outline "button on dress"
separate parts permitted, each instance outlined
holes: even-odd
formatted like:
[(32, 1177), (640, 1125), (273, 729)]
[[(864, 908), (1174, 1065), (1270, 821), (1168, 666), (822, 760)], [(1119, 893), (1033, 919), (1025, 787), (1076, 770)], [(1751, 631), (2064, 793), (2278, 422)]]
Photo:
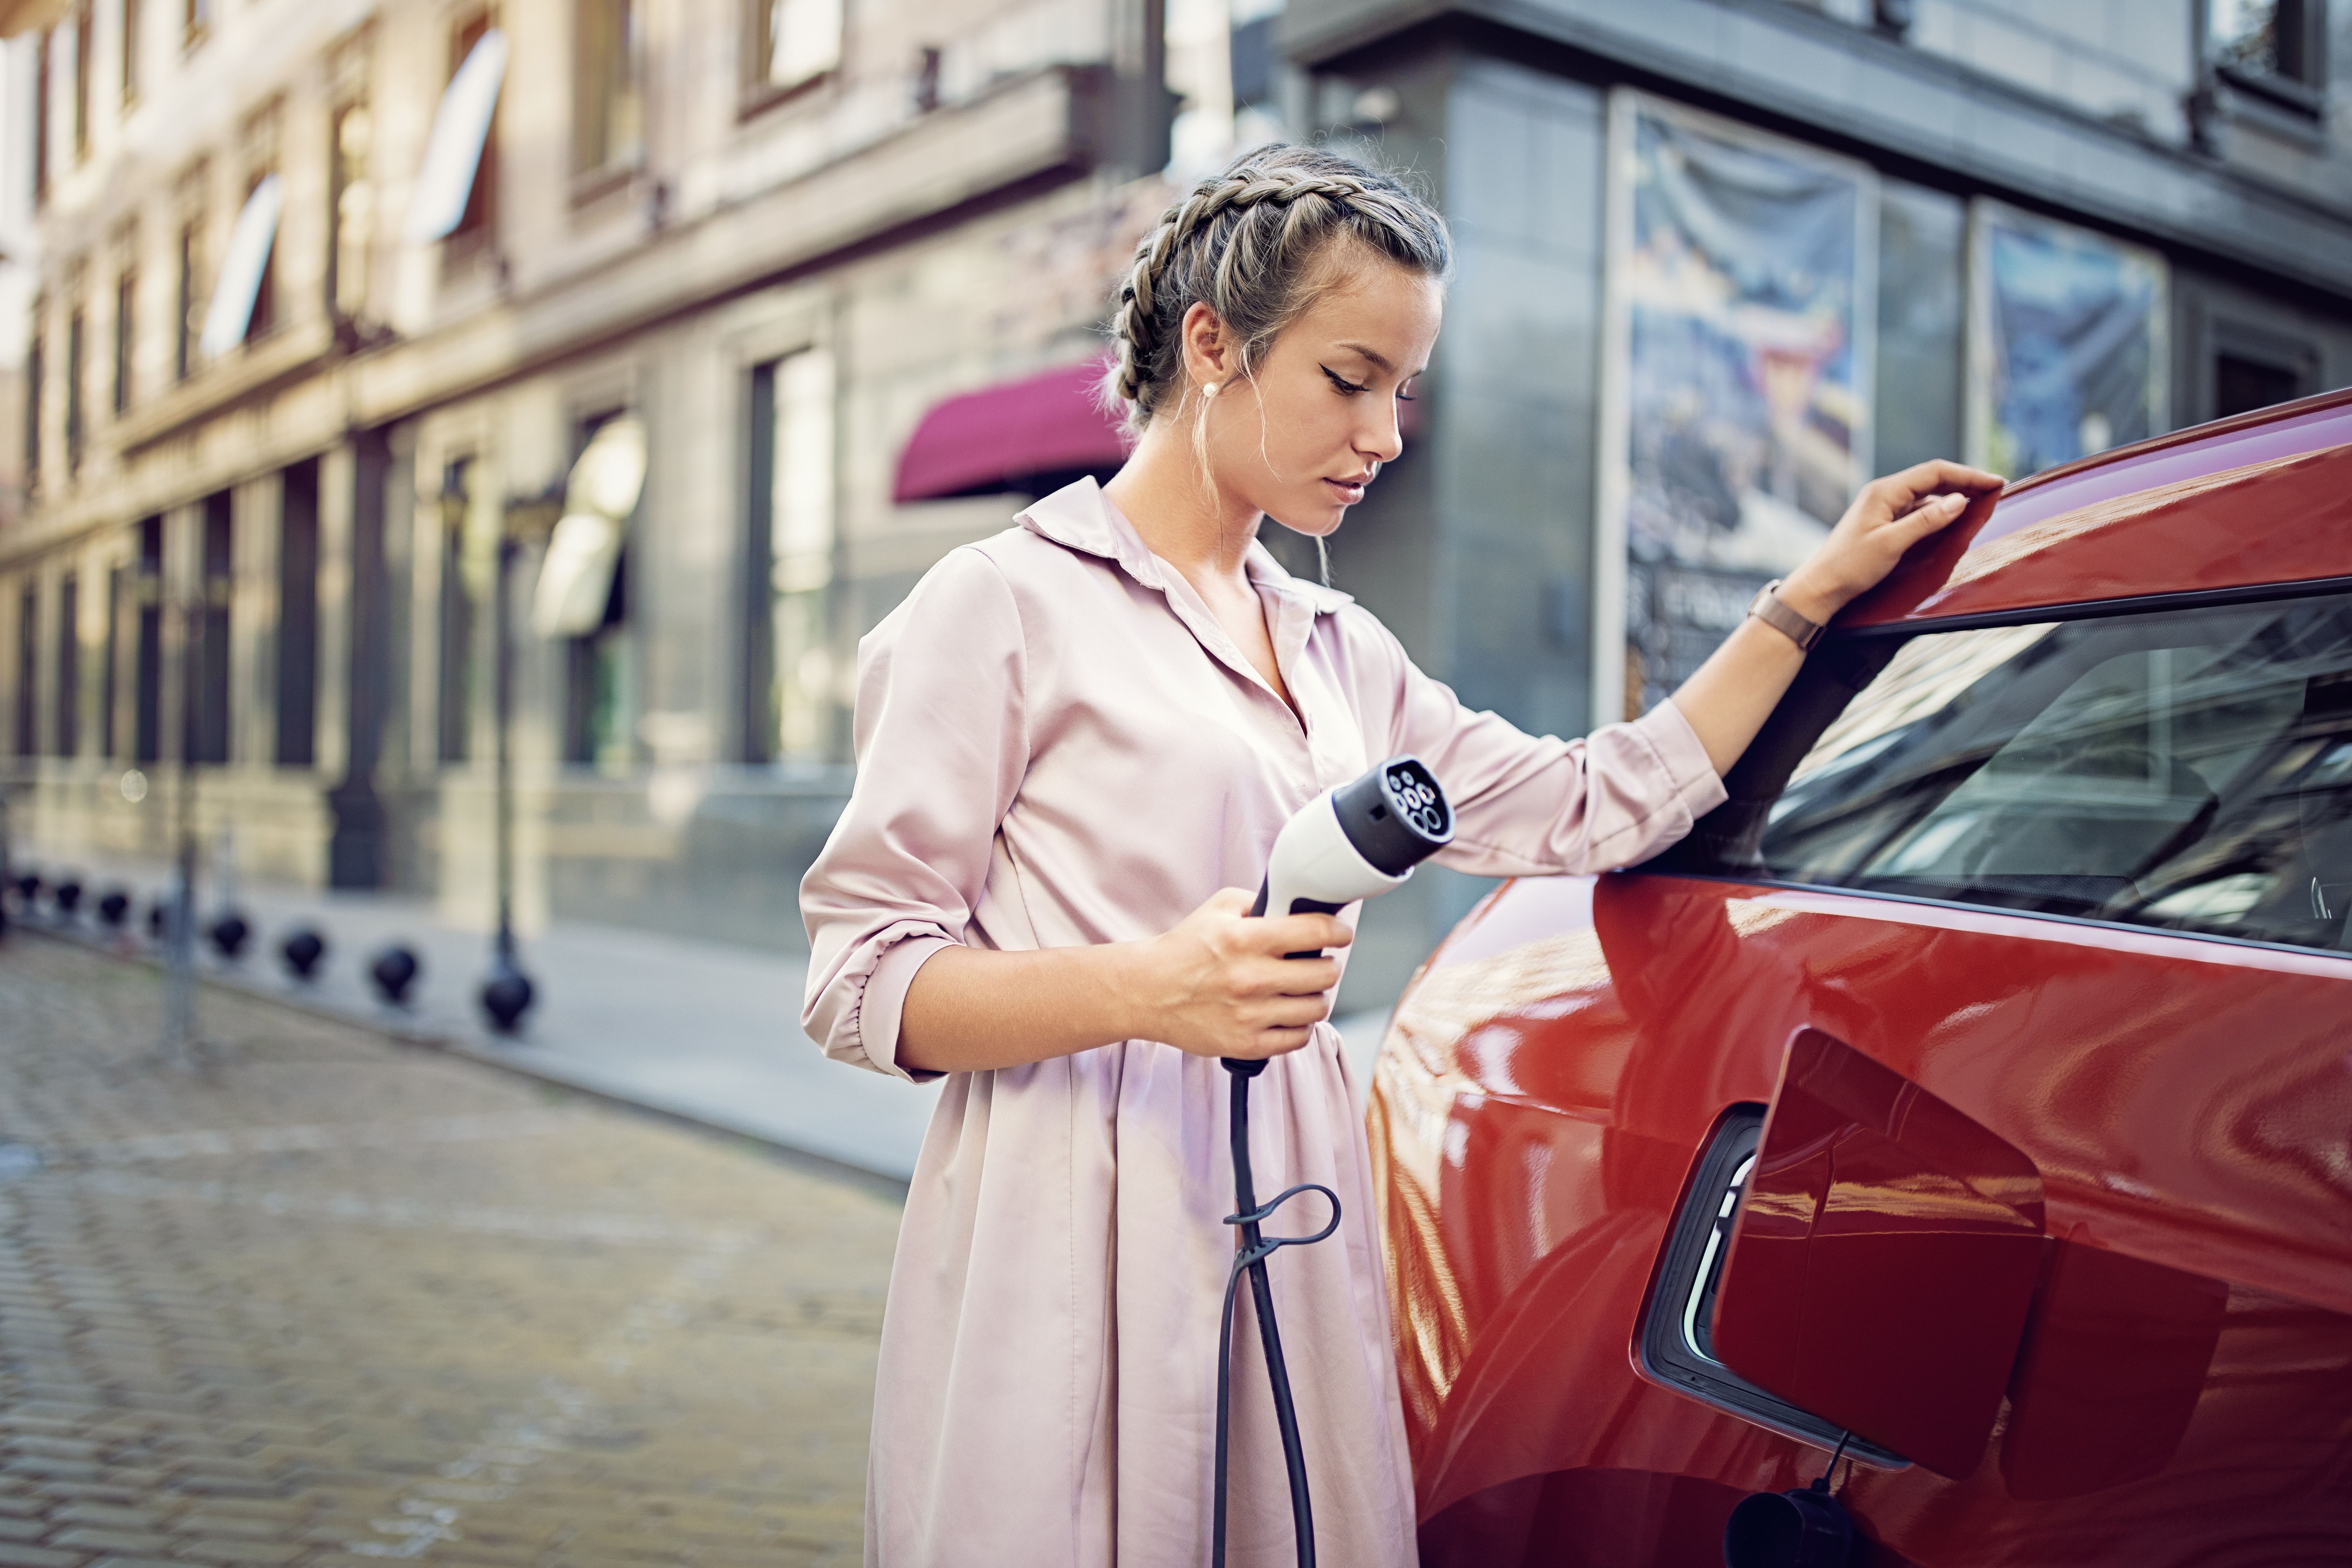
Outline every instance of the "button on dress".
[[(1468, 711), (1349, 595), (1292, 578), (1257, 544), (1246, 558), (1295, 711), (1257, 674), (1181, 575), (1154, 556), (1091, 479), (1040, 500), (1003, 533), (950, 552), (860, 645), (855, 793), (801, 891), (813, 949), (804, 1024), (830, 1057), (895, 1076), (901, 1005), (919, 966), (946, 945), (1015, 950), (1123, 942), (1164, 933), (1222, 887), (1255, 888), (1278, 830), (1299, 806), (1391, 753), (1417, 752), (1445, 785), (1458, 819), (1445, 863), (1488, 877), (1593, 871), (1640, 861), (1679, 837), (1724, 795), (1697, 739), (1672, 703), (1578, 742), (1528, 736), (1491, 713)], [(1215, 1061), (1133, 1038), (1032, 1065), (948, 1076), (911, 1183), (885, 1311), (867, 1481), (866, 1562), (887, 1568), (1195, 1568), (1208, 1561), (1218, 1311), (1234, 1247), (1225, 1075)], [(1268, 1266), (1306, 1447), (1321, 1561), (1348, 1568), (1402, 1568), (1415, 1562), (1412, 1499), (1364, 1129), (1338, 1034), (1327, 1023), (1252, 1086), (1252, 1156), (1260, 1194), (1314, 1181), (1339, 1194), (1345, 1216), (1330, 1240), (1277, 1253)], [(1238, 1308), (1228, 1561), (1239, 1568), (1293, 1561), (1288, 1491), (1246, 1289)], [(1320, 1198), (1303, 1194), (1268, 1230), (1312, 1232), (1327, 1218)]]

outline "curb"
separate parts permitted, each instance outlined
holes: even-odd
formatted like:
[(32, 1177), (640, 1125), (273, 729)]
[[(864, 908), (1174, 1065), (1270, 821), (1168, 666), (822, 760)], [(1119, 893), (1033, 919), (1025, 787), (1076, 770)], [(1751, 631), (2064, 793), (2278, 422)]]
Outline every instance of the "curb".
[[(640, 1100), (602, 1087), (586, 1084), (500, 1055), (496, 1049), (440, 1030), (399, 1027), (391, 1017), (372, 1018), (327, 1005), (298, 993), (274, 988), (241, 973), (201, 967), (194, 974), (197, 984), (227, 994), (273, 1005), (319, 1020), (366, 1030), (399, 1046), (462, 1058), (537, 1083), (551, 1085), (614, 1108), (706, 1135), (713, 1135), (755, 1148), (766, 1157), (812, 1175), (861, 1188), (903, 1205), (910, 1190), (908, 1180), (790, 1144), (773, 1137)], [(5, 936), (27, 935), (43, 938), (116, 962), (164, 973), (168, 966), (152, 951), (124, 951), (91, 931), (16, 917), (10, 919)]]

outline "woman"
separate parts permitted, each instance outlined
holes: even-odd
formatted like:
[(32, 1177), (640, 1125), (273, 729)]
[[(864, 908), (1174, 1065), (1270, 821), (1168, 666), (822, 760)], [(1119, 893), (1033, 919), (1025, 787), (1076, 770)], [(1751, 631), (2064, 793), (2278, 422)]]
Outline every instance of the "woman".
[[(1341, 1195), (1345, 1223), (1328, 1244), (1282, 1253), (1271, 1274), (1306, 1442), (1322, 1560), (1363, 1568), (1414, 1560), (1412, 1508), (1365, 1143), (1328, 1005), (1341, 960), (1284, 961), (1285, 952), (1346, 949), (1347, 919), (1244, 917), (1276, 831), (1301, 805), (1392, 752), (1418, 752), (1445, 784), (1458, 816), (1448, 863), (1485, 876), (1592, 871), (1641, 860), (1688, 830), (1802, 662), (1793, 637), (1751, 617), (1669, 703), (1578, 743), (1527, 736), (1420, 673), (1381, 624), (1342, 594), (1289, 578), (1255, 539), (1265, 517), (1320, 541), (1402, 447), (1396, 414), (1434, 346), (1450, 252), (1442, 220), (1402, 186), (1332, 153), (1279, 146), (1247, 154), (1169, 212), (1139, 248), (1116, 321), (1115, 395), (1132, 405), (1134, 455), (1106, 487), (1084, 480), (1036, 503), (1008, 531), (944, 558), (861, 647), (856, 794), (802, 891), (813, 947), (806, 1024), (831, 1056), (908, 1079), (949, 1075), (912, 1182), (886, 1312), (868, 1481), (867, 1562), (887, 1564), (1199, 1564), (1207, 1557), (1218, 1306), (1234, 1247), (1222, 1057), (1274, 1058), (1252, 1095), (1257, 1190), (1319, 1181)], [(1869, 486), (1816, 554), (1778, 589), (1788, 612), (1820, 624), (1997, 479), (1937, 463)], [(1288, 1493), (1260, 1364), (1236, 1356), (1230, 1562), (1290, 1562)]]

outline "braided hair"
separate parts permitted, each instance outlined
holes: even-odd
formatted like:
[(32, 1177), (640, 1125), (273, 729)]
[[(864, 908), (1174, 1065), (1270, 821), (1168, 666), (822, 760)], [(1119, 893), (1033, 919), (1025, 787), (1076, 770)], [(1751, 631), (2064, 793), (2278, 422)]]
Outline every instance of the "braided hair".
[(1112, 326), (1117, 360), (1105, 377), (1104, 398), (1129, 403), (1129, 422), (1139, 431), (1184, 392), (1180, 340), (1181, 321), (1193, 302), (1205, 303), (1239, 342), (1241, 374), (1247, 376), (1271, 342), (1311, 301), (1328, 274), (1322, 264), (1332, 243), (1345, 239), (1419, 274), (1443, 279), (1451, 269), (1451, 247), (1444, 223), (1428, 204), (1394, 179), (1327, 149), (1277, 143), (1244, 153), (1169, 209), (1137, 247), (1130, 270), (1118, 290)]

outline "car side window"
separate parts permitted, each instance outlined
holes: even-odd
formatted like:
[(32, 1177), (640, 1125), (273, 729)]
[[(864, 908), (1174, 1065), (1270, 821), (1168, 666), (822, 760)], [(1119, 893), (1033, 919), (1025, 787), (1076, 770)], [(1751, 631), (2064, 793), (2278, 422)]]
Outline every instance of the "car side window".
[(1867, 629), (1827, 642), (1727, 784), (1732, 797), (1655, 868), (1853, 889), (2341, 950), (2352, 901), (2352, 596), (2329, 595), (2242, 605), (1938, 632)]

